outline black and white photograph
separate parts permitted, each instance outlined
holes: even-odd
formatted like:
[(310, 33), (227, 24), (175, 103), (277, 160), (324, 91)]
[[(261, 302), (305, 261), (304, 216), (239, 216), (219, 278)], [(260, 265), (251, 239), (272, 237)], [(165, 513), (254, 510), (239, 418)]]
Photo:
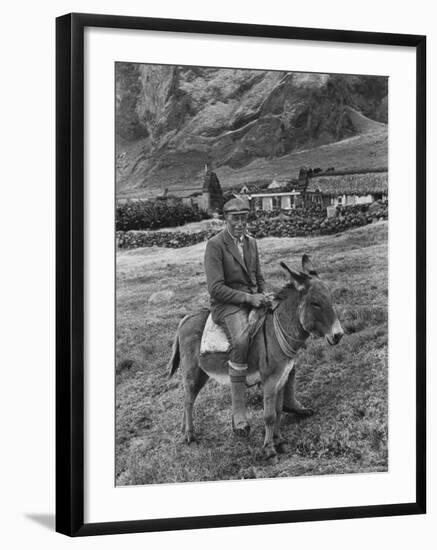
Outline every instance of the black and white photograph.
[(432, 117), (437, 89), (437, 32), (429, 1), (419, 0), (403, 11), (394, 0), (367, 2), (357, 6), (347, 1), (201, 3), (196, 0), (151, 2), (59, 0), (55, 3), (6, 3), (2, 36), (3, 223), (2, 316), (2, 547), (67, 550), (98, 549), (268, 549), (277, 545), (308, 550), (432, 549), (437, 533), (437, 476), (426, 475), (437, 458), (436, 403), (432, 397), (437, 384), (434, 305), (437, 301), (436, 215), (437, 186), (426, 181), (437, 169), (437, 132)]
[(144, 485), (255, 479), (388, 472), (390, 466), (388, 422), (388, 234), (389, 230), (388, 111), (389, 77), (369, 74), (342, 74), (155, 64), (121, 61), (115, 62), (115, 269), (116, 273), (115, 370), (115, 486)]

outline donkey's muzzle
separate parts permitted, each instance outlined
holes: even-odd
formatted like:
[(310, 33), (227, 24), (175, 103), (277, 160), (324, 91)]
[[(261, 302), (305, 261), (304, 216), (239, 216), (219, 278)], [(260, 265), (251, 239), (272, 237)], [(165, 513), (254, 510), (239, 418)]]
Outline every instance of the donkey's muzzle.
[(338, 320), (336, 322), (333, 327), (330, 334), (325, 337), (330, 345), (337, 345), (340, 341), (342, 338), (344, 334), (344, 332)]

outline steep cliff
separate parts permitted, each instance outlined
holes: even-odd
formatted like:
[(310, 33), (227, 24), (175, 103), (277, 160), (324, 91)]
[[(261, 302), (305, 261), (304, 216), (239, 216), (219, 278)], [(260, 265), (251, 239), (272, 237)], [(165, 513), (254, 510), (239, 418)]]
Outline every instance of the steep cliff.
[(116, 63), (116, 144), (117, 192), (121, 195), (174, 187), (196, 187), (205, 162), (211, 160), (216, 171), (243, 173), (254, 163), (272, 163), (300, 151), (311, 149), (357, 136), (375, 134), (386, 139), (387, 105), (387, 78), (379, 77), (206, 68)]

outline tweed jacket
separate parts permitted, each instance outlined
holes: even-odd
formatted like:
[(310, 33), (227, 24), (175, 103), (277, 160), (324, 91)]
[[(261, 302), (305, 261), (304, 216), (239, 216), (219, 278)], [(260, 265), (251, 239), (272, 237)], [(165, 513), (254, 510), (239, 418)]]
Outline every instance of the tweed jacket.
[(243, 244), (244, 262), (237, 246), (226, 228), (208, 240), (205, 253), (205, 269), (208, 289), (210, 296), (211, 312), (214, 322), (219, 323), (228, 315), (242, 308), (246, 304), (247, 294), (252, 294), (264, 291), (265, 283), (261, 273), (257, 243), (253, 237), (245, 236)]

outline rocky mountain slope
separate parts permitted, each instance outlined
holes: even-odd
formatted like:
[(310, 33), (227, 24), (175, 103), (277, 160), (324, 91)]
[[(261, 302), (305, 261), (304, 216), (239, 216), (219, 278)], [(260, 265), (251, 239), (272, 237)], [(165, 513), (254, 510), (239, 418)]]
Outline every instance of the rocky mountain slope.
[(330, 145), (350, 143), (359, 150), (363, 146), (372, 164), (386, 165), (388, 79), (382, 77), (187, 67), (116, 63), (116, 158), (117, 192), (118, 196), (142, 196), (166, 189), (198, 187), (205, 162), (211, 161), (220, 178), (226, 174), (225, 187), (237, 181), (249, 181), (260, 176), (253, 168), (262, 166), (263, 177), (270, 178), (269, 167), (279, 166), (290, 175), (291, 164), (287, 160), (309, 150), (316, 151)]

